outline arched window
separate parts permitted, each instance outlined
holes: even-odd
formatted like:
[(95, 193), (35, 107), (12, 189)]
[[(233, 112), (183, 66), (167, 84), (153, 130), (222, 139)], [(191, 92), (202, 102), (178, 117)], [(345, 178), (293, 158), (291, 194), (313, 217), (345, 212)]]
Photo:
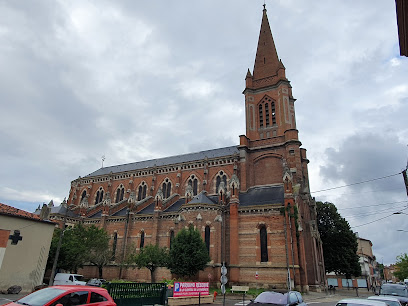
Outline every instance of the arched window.
[(216, 192), (217, 194), (219, 190), (219, 186), (222, 180), (223, 183), (224, 182), (225, 187), (227, 187), (227, 178), (226, 174), (222, 171), (220, 171), (216, 179)]
[(170, 244), (169, 242), (170, 246), (169, 244), (169, 249), (171, 249), (174, 239), (174, 232), (172, 229), (170, 232)]
[(168, 178), (166, 178), (162, 185), (162, 189), (163, 195), (164, 198), (168, 198), (170, 196), (171, 192), (171, 183)]
[(266, 96), (265, 96), (258, 106), (259, 112), (259, 126), (260, 128), (264, 127), (268, 127), (274, 125), (276, 125), (276, 120), (275, 103), (270, 97)]
[(208, 253), (209, 253), (210, 249), (210, 227), (207, 225), (205, 228), (205, 242)]
[(82, 203), (82, 201), (86, 196), (86, 190), (85, 189), (82, 193), (80, 202), (81, 201)]
[(188, 185), (190, 185), (191, 186), (193, 190), (193, 194), (194, 196), (198, 194), (198, 181), (196, 177), (194, 176), (196, 175), (191, 175), (190, 180), (189, 178)]
[(144, 242), (145, 234), (143, 230), (141, 233), (140, 248), (141, 250), (144, 246)]
[(121, 184), (117, 190), (116, 195), (116, 200), (115, 202), (117, 203), (123, 200), (124, 194), (124, 186), (122, 185)]
[(260, 236), (261, 254), (261, 262), (267, 262), (268, 260), (267, 240), (267, 232), (265, 226), (262, 226), (260, 229)]
[(117, 240), (118, 235), (116, 231), (114, 234), (112, 248), (112, 256), (111, 260), (114, 261), (115, 259), (116, 254)]
[(145, 182), (143, 181), (139, 187), (138, 190), (138, 201), (139, 201), (146, 198), (147, 190), (147, 186)]
[(95, 205), (99, 203), (103, 200), (104, 191), (103, 191), (102, 187), (100, 187), (97, 192), (96, 195), (95, 199), (95, 203), (94, 203)]

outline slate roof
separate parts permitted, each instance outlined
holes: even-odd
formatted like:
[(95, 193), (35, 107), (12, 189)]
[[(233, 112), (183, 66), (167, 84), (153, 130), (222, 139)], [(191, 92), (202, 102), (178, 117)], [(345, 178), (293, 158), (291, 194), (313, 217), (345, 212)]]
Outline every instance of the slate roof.
[(164, 212), (175, 212), (179, 211), (180, 207), (185, 203), (185, 198), (180, 198), (180, 199), (171, 205), (171, 206), (164, 210)]
[(198, 195), (194, 196), (190, 202), (187, 203), (189, 204), (216, 204), (213, 201), (206, 196), (205, 192), (200, 192)]
[(154, 213), (155, 203), (156, 202), (152, 202), (152, 203), (143, 209), (138, 212), (137, 214), (152, 214)]
[(101, 168), (89, 174), (84, 177), (89, 177), (108, 174), (111, 172), (114, 173), (137, 170), (148, 168), (156, 166), (161, 167), (159, 166), (171, 165), (200, 160), (207, 158), (216, 158), (233, 155), (239, 153), (237, 146), (228, 147), (204, 151), (168, 157), (137, 162), (113, 166)]
[(284, 193), (283, 186), (262, 186), (260, 187), (254, 187), (250, 189), (245, 193), (240, 193), (239, 197), (240, 203), (240, 207), (254, 206), (258, 205), (275, 204), (284, 204)]
[(4, 215), (21, 218), (48, 223), (54, 223), (48, 220), (41, 220), (39, 216), (39, 215), (22, 210), (2, 203), (0, 203), (0, 215)]
[[(58, 205), (60, 206), (55, 206), (51, 207), (51, 209), (50, 213), (53, 214), (67, 215), (67, 217), (76, 217), (80, 215), (76, 214), (72, 211), (67, 209), (68, 208), (64, 205)], [(33, 214), (40, 215), (41, 209), (42, 208), (38, 209), (38, 207)]]
[(271, 204), (284, 204), (284, 197), (283, 186), (263, 186), (259, 187), (254, 187), (250, 189), (246, 192), (239, 193), (239, 201), (240, 207), (260, 205)]

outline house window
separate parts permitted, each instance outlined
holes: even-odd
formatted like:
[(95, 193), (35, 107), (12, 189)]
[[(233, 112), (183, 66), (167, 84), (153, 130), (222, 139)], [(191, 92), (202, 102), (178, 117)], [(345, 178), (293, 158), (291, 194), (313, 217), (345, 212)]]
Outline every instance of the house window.
[(123, 200), (124, 194), (124, 186), (122, 185), (121, 184), (117, 190), (116, 195), (116, 200), (115, 202), (117, 203)]
[(144, 242), (145, 234), (143, 230), (141, 233), (140, 248), (141, 250), (144, 246)]
[(142, 201), (141, 200), (146, 198), (147, 190), (147, 186), (145, 182), (141, 182), (143, 183), (139, 186), (138, 191), (138, 201)]
[(267, 240), (267, 232), (265, 226), (262, 226), (260, 229), (260, 235), (261, 253), (261, 262), (267, 262), (268, 260)]
[(102, 188), (103, 187), (100, 187), (96, 194), (95, 201), (95, 205), (99, 203), (103, 200), (103, 196), (104, 192)]
[(219, 186), (222, 180), (224, 183), (225, 187), (227, 187), (227, 178), (226, 173), (225, 175), (223, 171), (220, 171), (220, 172), (217, 177), (216, 180), (216, 192), (218, 195), (219, 187)]
[(163, 195), (164, 198), (168, 198), (170, 196), (171, 190), (171, 183), (168, 178), (166, 178), (162, 185), (162, 189)]
[(197, 195), (198, 191), (198, 181), (196, 177), (194, 176), (196, 175), (192, 175), (188, 182), (188, 184), (192, 187), (193, 191), (193, 194), (194, 196)]
[(205, 228), (205, 242), (208, 253), (209, 253), (210, 247), (210, 227), (207, 225)]

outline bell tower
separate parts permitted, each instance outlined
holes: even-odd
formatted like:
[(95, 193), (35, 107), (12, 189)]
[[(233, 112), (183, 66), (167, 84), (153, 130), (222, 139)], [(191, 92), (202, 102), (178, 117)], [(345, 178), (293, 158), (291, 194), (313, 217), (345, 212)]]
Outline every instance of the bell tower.
[(245, 96), (246, 118), (246, 137), (251, 141), (273, 139), (271, 138), (284, 136), (286, 131), (296, 129), (294, 105), (295, 100), (292, 96), (291, 86), (285, 74), (285, 68), (282, 62), (278, 57), (274, 41), (268, 20), (265, 5), (264, 6), (262, 20), (257, 49), (254, 67), (252, 75), (249, 68), (246, 77), (246, 87), (243, 93)]

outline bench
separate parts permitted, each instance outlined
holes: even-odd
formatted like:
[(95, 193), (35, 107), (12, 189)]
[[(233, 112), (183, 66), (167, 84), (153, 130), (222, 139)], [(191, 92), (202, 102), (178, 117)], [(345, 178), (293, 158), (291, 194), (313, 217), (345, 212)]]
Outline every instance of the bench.
[(232, 286), (231, 291), (233, 293), (235, 292), (233, 291), (239, 292), (243, 292), (247, 293), (245, 292), (249, 291), (249, 286)]

